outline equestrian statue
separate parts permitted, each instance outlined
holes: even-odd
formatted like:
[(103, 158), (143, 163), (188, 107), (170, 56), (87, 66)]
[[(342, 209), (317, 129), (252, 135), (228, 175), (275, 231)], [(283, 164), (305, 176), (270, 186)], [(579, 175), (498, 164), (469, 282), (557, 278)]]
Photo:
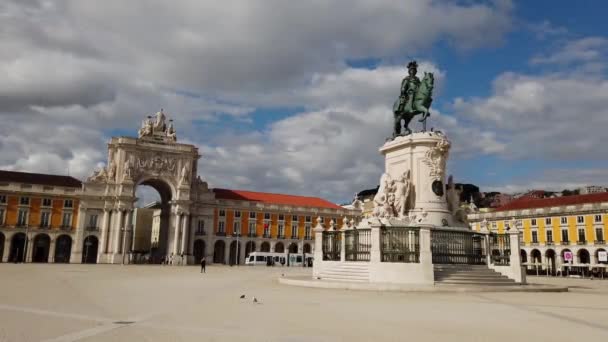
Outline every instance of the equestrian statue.
[[(394, 117), (394, 127), (393, 138), (398, 136), (411, 134), (412, 130), (408, 127), (410, 122), (415, 115), (421, 114), (422, 118), (418, 121), (423, 123), (423, 131), (426, 131), (426, 119), (430, 114), (429, 109), (432, 102), (432, 93), (434, 85), (434, 74), (425, 72), (422, 81), (416, 76), (418, 66), (416, 61), (411, 61), (407, 66), (408, 72), (408, 76), (403, 79), (401, 85), (401, 92), (399, 97), (395, 102), (393, 107)], [(404, 122), (405, 133), (401, 135), (402, 125), (402, 119)]]

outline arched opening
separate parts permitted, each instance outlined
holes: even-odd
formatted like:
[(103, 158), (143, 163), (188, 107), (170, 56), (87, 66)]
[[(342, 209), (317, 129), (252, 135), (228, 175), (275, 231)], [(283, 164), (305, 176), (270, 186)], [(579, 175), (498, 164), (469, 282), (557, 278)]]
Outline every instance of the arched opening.
[(71, 252), (72, 242), (72, 238), (68, 235), (60, 235), (56, 240), (55, 246), (54, 261), (56, 263), (69, 263), (70, 256)]
[(604, 260), (600, 260), (600, 253), (605, 254), (606, 254), (606, 250), (602, 248), (598, 249), (597, 249), (595, 253), (595, 257), (597, 261), (598, 264), (608, 264), (608, 260), (607, 262), (604, 258)]
[(556, 270), (556, 252), (552, 249), (548, 249), (545, 253), (545, 255), (548, 265), (549, 270), (551, 274), (555, 274)]
[(96, 236), (90, 235), (85, 238), (83, 242), (83, 246), (82, 263), (93, 264), (97, 263), (98, 245), (98, 240)]
[(23, 233), (17, 233), (12, 236), (9, 254), (9, 262), (25, 262), (25, 255), (26, 235)]
[(2, 263), (4, 254), (4, 250), (5, 238), (4, 234), (1, 231), (0, 233), (0, 263)]
[(298, 245), (295, 243), (291, 243), (288, 248), (289, 253), (298, 253)]
[(577, 254), (578, 258), (578, 263), (583, 264), (590, 264), (590, 253), (585, 249), (580, 249)]
[(542, 263), (542, 255), (540, 251), (536, 249), (533, 249), (530, 254), (531, 258), (531, 262), (535, 264), (539, 264)]
[(527, 254), (525, 250), (521, 249), (520, 252), (520, 258), (522, 263), (527, 263)]
[(270, 246), (269, 242), (264, 241), (261, 245), (260, 251), (263, 252), (270, 252)]
[(188, 255), (188, 251), (189, 241), (186, 242), (185, 246), (181, 246), (182, 240), (178, 239), (179, 246), (176, 252), (171, 247), (173, 246), (172, 239), (175, 239), (175, 230), (169, 229), (171, 222), (171, 208), (170, 201), (173, 199), (171, 187), (165, 182), (159, 179), (144, 179), (135, 187), (135, 195), (137, 199), (136, 208), (133, 213), (132, 232), (132, 238), (131, 245), (125, 249), (132, 252), (131, 260), (136, 263), (147, 263), (160, 264), (163, 260), (167, 260), (171, 254), (181, 255), (182, 253)]
[(279, 242), (278, 241), (275, 245), (275, 253), (284, 253), (284, 247), (283, 243)]
[(303, 247), (304, 253), (311, 253), (311, 245), (307, 243), (305, 244), (304, 245), (304, 249)]
[(213, 262), (216, 263), (225, 263), (225, 243), (223, 240), (219, 240), (215, 242), (214, 247), (214, 251)]
[(36, 263), (47, 263), (49, 255), (50, 247), (50, 237), (46, 234), (39, 234), (35, 236), (32, 247), (33, 248), (32, 253), (32, 261)]
[(240, 264), (240, 256), (242, 252), (241, 243), (236, 241), (232, 241), (230, 245), (230, 256), (229, 261), (230, 265)]
[(256, 250), (256, 246), (254, 241), (250, 241), (246, 243), (245, 248), (245, 257), (248, 257), (250, 253), (255, 252)]
[(200, 239), (197, 239), (194, 243), (193, 249), (194, 261), (198, 263), (200, 263), (200, 262), (205, 255), (206, 246), (204, 241)]

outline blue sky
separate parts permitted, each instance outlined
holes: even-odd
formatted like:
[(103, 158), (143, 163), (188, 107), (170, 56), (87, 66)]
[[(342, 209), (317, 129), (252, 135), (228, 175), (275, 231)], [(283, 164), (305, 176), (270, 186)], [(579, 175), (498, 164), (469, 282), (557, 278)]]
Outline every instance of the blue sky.
[(535, 188), (558, 190), (590, 184), (607, 185), (607, 156), (603, 138), (608, 122), (608, 83), (605, 64), (608, 51), (607, 3), (600, 1), (437, 1), (415, 0), (399, 2), (379, 0), (372, 3), (364, 0), (297, 3), (274, 1), (222, 4), (210, 1), (187, 1), (175, 3), (132, 1), (119, 6), (78, 1), (26, 3), (11, 0), (1, 4), (4, 53), (0, 54), (0, 67), (8, 76), (0, 87), (2, 126), (0, 130), (0, 168), (5, 169), (70, 174), (83, 178), (106, 163), (106, 142), (113, 135), (134, 135), (142, 119), (162, 108), (175, 121), (179, 141), (198, 145), (202, 154), (198, 172), (211, 186), (318, 196), (338, 202), (349, 201), (355, 192), (376, 186), (382, 170), (382, 159), (377, 150), (391, 130), (391, 108), (410, 57), (419, 60), (421, 71), (435, 72), (437, 88), (429, 125), (447, 132), (453, 144), (448, 168), (458, 182), (475, 183), (484, 191), (517, 192)]

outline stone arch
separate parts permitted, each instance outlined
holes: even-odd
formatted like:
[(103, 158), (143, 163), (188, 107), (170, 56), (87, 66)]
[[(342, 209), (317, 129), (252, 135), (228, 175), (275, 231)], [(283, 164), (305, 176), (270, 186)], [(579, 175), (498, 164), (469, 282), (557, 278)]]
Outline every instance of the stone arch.
[(205, 241), (201, 239), (198, 239), (194, 241), (193, 250), (194, 260), (196, 263), (200, 263), (202, 259), (205, 255), (206, 249), (206, 245)]
[(298, 253), (298, 245), (295, 243), (291, 243), (288, 248), (288, 252), (291, 253)]
[(93, 264), (97, 263), (98, 248), (99, 242), (96, 236), (92, 235), (88, 235), (83, 241), (82, 258), (82, 263)]
[(25, 262), (25, 257), (26, 237), (25, 233), (20, 232), (15, 234), (11, 237), (11, 241), (9, 255), (9, 262)]
[(254, 241), (248, 241), (245, 246), (245, 257), (248, 257), (250, 253), (255, 252), (256, 250), (256, 246)]
[(225, 242), (222, 240), (217, 240), (214, 245), (214, 249), (213, 260), (214, 263), (223, 264), (226, 262), (225, 257)]
[(304, 246), (303, 251), (304, 249), (304, 253), (311, 253), (311, 245), (309, 243), (305, 243)]
[(577, 259), (578, 263), (583, 264), (587, 264), (591, 263), (590, 254), (588, 250), (583, 248), (577, 252)]
[(47, 263), (49, 258), (50, 246), (51, 240), (48, 234), (41, 233), (36, 235), (33, 240), (32, 247), (32, 262), (39, 263)]
[(284, 253), (285, 248), (282, 242), (278, 242), (275, 244), (274, 251), (276, 253)]
[(230, 244), (230, 248), (229, 263), (231, 265), (240, 264), (240, 255), (242, 254), (242, 250), (241, 243), (236, 241), (232, 241)]
[(527, 254), (525, 250), (523, 249), (521, 249), (520, 252), (520, 258), (522, 263), (527, 263)]
[(4, 262), (3, 261), (5, 240), (6, 239), (4, 234), (1, 231), (0, 233), (0, 263)]
[(72, 239), (69, 235), (63, 234), (56, 238), (54, 257), (54, 263), (69, 263), (71, 251), (72, 243)]
[(557, 254), (554, 249), (547, 249), (545, 252), (545, 257), (547, 261), (548, 265), (549, 268), (552, 273), (555, 273), (556, 269), (556, 265), (557, 261), (556, 262)]
[(533, 249), (530, 254), (530, 261), (531, 263), (538, 264), (542, 263), (542, 256), (541, 252), (537, 249)]
[(260, 251), (263, 252), (270, 252), (270, 243), (266, 241), (264, 241), (261, 245)]

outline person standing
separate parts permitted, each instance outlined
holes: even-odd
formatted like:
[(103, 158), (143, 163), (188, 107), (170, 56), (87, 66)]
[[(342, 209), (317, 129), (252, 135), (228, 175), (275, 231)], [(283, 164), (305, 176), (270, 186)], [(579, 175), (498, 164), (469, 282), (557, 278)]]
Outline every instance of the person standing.
[(201, 260), (201, 273), (206, 273), (206, 260), (204, 256)]

